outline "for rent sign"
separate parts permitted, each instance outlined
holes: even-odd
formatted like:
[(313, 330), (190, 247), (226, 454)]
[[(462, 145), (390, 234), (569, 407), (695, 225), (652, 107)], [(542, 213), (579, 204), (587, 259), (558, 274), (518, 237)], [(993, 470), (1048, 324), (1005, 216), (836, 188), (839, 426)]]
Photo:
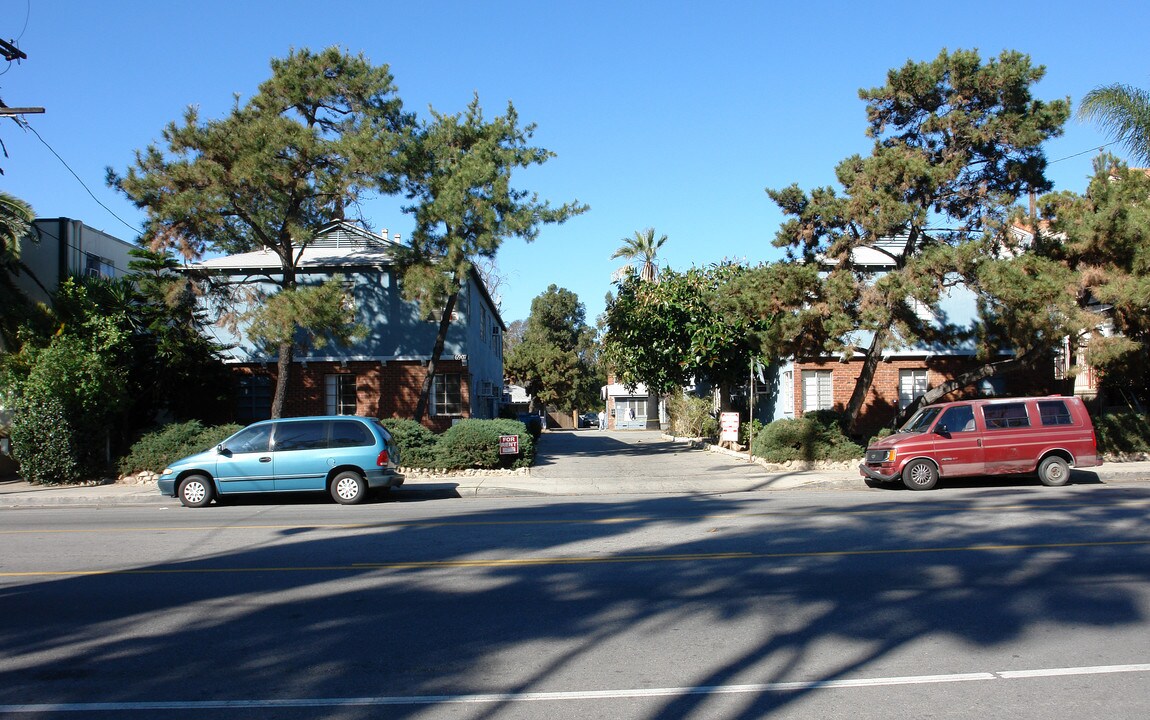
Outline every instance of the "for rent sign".
[(499, 439), (499, 455), (519, 455), (519, 439), (518, 435), (501, 435)]

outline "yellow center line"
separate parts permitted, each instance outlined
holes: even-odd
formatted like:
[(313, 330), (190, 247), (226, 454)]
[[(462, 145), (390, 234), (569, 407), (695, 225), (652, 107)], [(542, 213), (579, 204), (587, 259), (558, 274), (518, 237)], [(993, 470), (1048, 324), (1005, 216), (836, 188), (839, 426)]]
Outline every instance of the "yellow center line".
[(192, 567), (104, 570), (22, 571), (0, 572), (0, 577), (150, 575), (267, 573), (282, 572), (361, 572), (365, 570), (387, 570), (527, 567), (566, 565), (582, 565), (740, 560), (818, 559), (839, 557), (1012, 551), (1093, 548), (1150, 545), (1150, 539), (1143, 540), (987, 545), (883, 549), (865, 549), (771, 553), (733, 552), (723, 553), (663, 554), (604, 556), (576, 556), (475, 559), (461, 560), (406, 561), (323, 566), (223, 567)]
[(509, 520), (402, 520), (359, 523), (275, 524), (207, 526), (156, 526), (121, 528), (0, 529), (0, 535), (35, 535), (165, 533), (189, 532), (310, 530), (324, 531), (414, 528), (522, 526), (610, 525), (649, 522), (700, 521), (764, 518), (775, 517), (846, 517), (893, 514), (908, 514), (932, 511), (963, 512), (1065, 511), (1085, 508), (1094, 509), (1150, 506), (1150, 500), (1127, 500), (1108, 503), (1037, 503), (972, 507), (960, 505), (903, 505), (892, 507), (843, 510), (832, 508), (817, 510), (783, 510), (743, 513), (710, 513), (694, 515), (642, 516), (625, 516), (602, 518), (529, 519)]

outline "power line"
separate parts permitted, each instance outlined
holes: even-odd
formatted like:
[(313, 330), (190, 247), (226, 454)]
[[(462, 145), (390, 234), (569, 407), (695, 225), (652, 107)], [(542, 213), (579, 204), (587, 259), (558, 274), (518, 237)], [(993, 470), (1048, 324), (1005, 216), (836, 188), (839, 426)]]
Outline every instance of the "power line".
[(1100, 151), (1106, 147), (1117, 143), (1121, 141), (1112, 141), (1080, 152), (1075, 154), (1047, 162), (1051, 164), (1074, 158), (1091, 152)]
[(40, 135), (31, 124), (23, 123), (24, 127), (31, 131), (40, 141), (64, 166), (80, 184), (91, 197), (94, 201), (134, 233), (140, 233), (139, 229), (126, 222), (97, 198), (80, 177), (68, 164)]

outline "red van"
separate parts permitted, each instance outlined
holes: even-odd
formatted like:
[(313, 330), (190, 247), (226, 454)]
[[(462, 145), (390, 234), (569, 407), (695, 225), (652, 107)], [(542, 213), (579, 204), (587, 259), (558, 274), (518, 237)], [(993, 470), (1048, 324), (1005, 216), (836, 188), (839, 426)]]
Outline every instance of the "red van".
[(933, 489), (941, 477), (1036, 473), (1043, 485), (1060, 486), (1068, 483), (1071, 467), (1101, 466), (1093, 425), (1082, 400), (1076, 397), (1048, 396), (1019, 398), (967, 400), (930, 405), (919, 410), (898, 432), (875, 442), (867, 448), (864, 462), (858, 467), (863, 477), (882, 482), (901, 482), (913, 491)]

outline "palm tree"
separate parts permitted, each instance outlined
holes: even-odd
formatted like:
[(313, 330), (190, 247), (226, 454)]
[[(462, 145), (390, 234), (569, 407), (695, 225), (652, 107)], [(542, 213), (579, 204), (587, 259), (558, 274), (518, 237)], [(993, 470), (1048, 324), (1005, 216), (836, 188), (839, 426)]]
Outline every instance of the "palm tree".
[[(21, 241), (31, 229), (35, 213), (25, 201), (0, 190), (0, 306), (12, 311), (28, 302), (16, 284), (15, 275), (22, 270), (27, 272), (27, 268), (21, 260)], [(18, 321), (16, 312), (5, 312), (0, 327), (0, 352), (7, 352), (11, 343), (14, 339)]]
[(1150, 92), (1129, 85), (1113, 84), (1096, 88), (1086, 94), (1078, 110), (1079, 119), (1097, 121), (1105, 131), (1128, 149), (1134, 162), (1150, 166)]
[[(656, 239), (654, 227), (649, 227), (642, 231), (636, 231), (633, 237), (623, 239), (623, 245), (612, 254), (612, 259), (621, 257), (627, 259), (629, 263), (638, 263), (640, 267), (639, 275), (641, 280), (647, 282), (656, 282), (658, 274), (656, 259), (657, 253), (668, 238), (665, 234)], [(648, 384), (648, 394), (646, 430), (660, 430), (659, 404), (660, 400), (659, 393)]]
[(656, 262), (657, 252), (668, 238), (665, 234), (656, 239), (654, 228), (648, 228), (643, 231), (635, 231), (634, 237), (622, 239), (623, 245), (612, 254), (612, 259), (621, 257), (626, 259), (630, 262), (637, 262), (640, 266), (640, 278), (651, 283), (657, 279), (658, 269)]

